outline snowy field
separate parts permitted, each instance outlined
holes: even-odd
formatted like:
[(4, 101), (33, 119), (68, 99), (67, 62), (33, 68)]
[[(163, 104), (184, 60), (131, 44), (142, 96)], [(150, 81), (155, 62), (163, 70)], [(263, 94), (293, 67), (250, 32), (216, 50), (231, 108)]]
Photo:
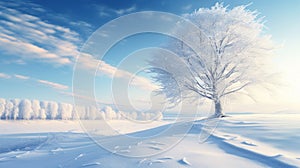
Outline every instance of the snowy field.
[[(117, 136), (109, 136), (103, 130), (103, 135), (99, 135), (99, 139), (104, 138), (106, 144), (114, 146), (115, 151), (111, 152), (104, 149), (98, 145), (85, 134), (78, 121), (0, 121), (0, 167), (6, 168), (31, 167), (70, 167), (74, 168), (79, 167), (102, 167), (107, 168), (128, 167), (173, 167), (240, 167), (247, 168), (266, 167), (279, 168), (300, 167), (300, 114), (284, 114), (280, 113), (268, 114), (258, 114), (246, 113), (244, 114), (234, 114), (230, 117), (225, 118), (220, 121), (217, 128), (205, 143), (199, 143), (199, 134), (205, 122), (201, 121), (194, 122), (192, 127), (187, 134), (183, 131), (188, 123), (176, 123), (174, 124), (170, 121), (157, 121), (147, 124), (135, 123), (127, 121), (109, 121), (108, 124), (120, 133), (136, 136), (144, 135), (150, 137), (142, 141), (131, 141), (129, 146), (124, 146), (117, 144), (122, 140)], [(138, 151), (141, 153), (153, 150), (160, 154), (144, 157), (129, 157), (121, 156), (115, 153), (129, 153)], [(162, 136), (151, 138), (151, 135), (171, 126), (174, 131), (168, 136)], [(160, 152), (169, 142), (173, 142), (184, 135), (184, 139), (175, 146), (161, 153)]]

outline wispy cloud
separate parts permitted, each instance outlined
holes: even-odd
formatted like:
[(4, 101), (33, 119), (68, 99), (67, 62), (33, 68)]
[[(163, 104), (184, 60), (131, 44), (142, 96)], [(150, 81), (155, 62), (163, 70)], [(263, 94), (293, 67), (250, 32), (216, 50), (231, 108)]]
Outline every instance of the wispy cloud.
[[(5, 3), (0, 3), (0, 8), (2, 12), (0, 12), (0, 50), (4, 51), (8, 58), (11, 57), (15, 57), (14, 60), (20, 60), (23, 64), (28, 60), (41, 61), (56, 65), (73, 65), (75, 62), (75, 57), (79, 54), (79, 50), (81, 42), (80, 34), (70, 28), (59, 25), (46, 21), (31, 13), (26, 12), (26, 10), (18, 10), (18, 8), (14, 8)], [(100, 65), (99, 71), (103, 74), (111, 78), (124, 78), (133, 79), (131, 84), (144, 89), (152, 89), (157, 87), (144, 77), (136, 76), (124, 70), (118, 70), (118, 68), (108, 64), (103, 61), (100, 61), (101, 67)], [(112, 14), (117, 16), (132, 12), (136, 10), (136, 6), (134, 5), (130, 7), (122, 9), (115, 9), (97, 6), (100, 13), (111, 15)], [(85, 69), (94, 69), (95, 64), (90, 62), (99, 62), (99, 61), (86, 54), (82, 63)], [(44, 80), (36, 80), (40, 83), (55, 88), (64, 90), (69, 88), (67, 86)], [(73, 22), (69, 24), (76, 26), (83, 25), (89, 27), (90, 25), (85, 22)], [(41, 8), (37, 5), (31, 4), (35, 8)], [(17, 78), (22, 79), (22, 76), (14, 76)]]
[(63, 90), (67, 90), (69, 87), (66, 85), (61, 84), (53, 82), (52, 82), (45, 80), (38, 80), (36, 81), (47, 86), (49, 86), (55, 89)]
[(136, 6), (134, 5), (128, 8), (116, 10), (115, 11), (116, 14), (121, 15), (132, 12), (136, 10)]
[(158, 86), (153, 83), (147, 78), (140, 76), (138, 76), (132, 73), (125, 70), (119, 69), (101, 60), (97, 60), (92, 56), (88, 54), (81, 53), (78, 65), (79, 67), (77, 68), (81, 68), (89, 70), (94, 71), (97, 69), (99, 73), (96, 75), (105, 75), (111, 78), (122, 78), (127, 79), (132, 82), (129, 84), (146, 90), (154, 90), (159, 88)]
[(17, 74), (15, 74), (14, 77), (19, 79), (26, 80), (30, 79), (30, 77)]
[[(48, 87), (55, 89), (61, 90), (65, 90), (69, 89), (69, 86), (54, 82), (46, 80), (38, 79), (28, 76), (18, 74), (14, 74), (13, 77), (19, 79), (24, 80), (28, 80), (32, 81), (36, 83), (42, 84)], [(0, 78), (11, 78), (12, 76), (7, 74), (1, 73), (0, 74)]]
[(78, 52), (78, 47), (77, 47), (81, 40), (79, 34), (69, 28), (55, 24), (51, 23), (31, 14), (27, 13), (23, 10), (14, 9), (8, 6), (4, 3), (0, 3), (0, 8), (2, 12), (0, 12), (0, 49), (3, 50), (6, 55), (18, 57), (24, 60), (33, 59), (57, 64), (62, 65), (67, 64), (71, 64)]
[(192, 8), (192, 4), (189, 4), (182, 7), (182, 9), (186, 11), (191, 9)]
[(21, 65), (25, 65), (26, 63), (24, 60), (20, 59), (4, 59), (6, 60), (1, 60), (0, 64), (1, 63), (2, 64), (14, 64)]
[(3, 73), (0, 73), (0, 78), (2, 78), (6, 79), (11, 78), (11, 76), (7, 74)]
[(98, 12), (100, 17), (101, 17), (118, 16), (126, 14), (133, 12), (137, 10), (136, 5), (133, 5), (127, 8), (117, 9), (111, 8), (107, 6), (103, 5), (94, 5), (96, 8), (97, 12)]

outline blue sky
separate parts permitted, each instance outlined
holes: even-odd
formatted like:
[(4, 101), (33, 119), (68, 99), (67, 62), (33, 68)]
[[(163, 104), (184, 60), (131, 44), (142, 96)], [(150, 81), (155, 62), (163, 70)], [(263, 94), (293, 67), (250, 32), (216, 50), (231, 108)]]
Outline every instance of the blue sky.
[[(0, 2), (0, 87), (1, 97), (6, 98), (23, 98), (62, 101), (71, 102), (73, 65), (77, 54), (83, 44), (94, 31), (107, 22), (120, 16), (134, 12), (149, 10), (169, 12), (180, 15), (191, 12), (202, 7), (210, 7), (219, 1), (211, 0), (152, 0), (127, 1), (65, 0), (39, 1), (41, 0), (7, 1), (5, 0)], [(299, 76), (300, 70), (297, 66), (300, 61), (299, 55), (300, 50), (297, 44), (300, 44), (300, 28), (299, 19), (300, 13), (299, 9), (300, 5), (300, 1), (296, 0), (282, 1), (260, 0), (241, 0), (237, 1), (227, 0), (223, 0), (224, 4), (233, 7), (239, 5), (251, 4), (248, 8), (260, 12), (260, 16), (265, 16), (266, 33), (271, 34), (275, 42), (284, 46), (278, 50), (278, 54), (274, 60), (279, 69), (283, 70), (287, 77), (287, 83), (291, 83), (291, 90), (287, 92), (287, 97), (291, 96), (294, 102), (287, 102), (286, 106), (293, 106), (298, 103), (295, 99), (299, 98), (295, 93), (300, 93), (300, 80), (295, 76)], [(124, 41), (125, 45), (121, 42), (108, 53), (103, 60), (109, 69), (116, 66), (122, 59), (132, 52), (141, 48), (159, 46), (164, 39), (156, 35), (142, 35), (129, 38)], [(99, 95), (100, 100), (109, 104), (111, 101), (110, 91), (106, 89), (111, 83), (109, 75), (103, 75), (98, 78), (96, 91)]]

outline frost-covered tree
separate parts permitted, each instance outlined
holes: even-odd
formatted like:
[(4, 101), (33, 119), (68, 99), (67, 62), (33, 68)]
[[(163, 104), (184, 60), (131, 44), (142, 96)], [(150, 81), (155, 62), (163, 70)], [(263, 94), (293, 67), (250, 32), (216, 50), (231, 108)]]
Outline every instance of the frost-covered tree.
[(5, 110), (5, 108), (6, 100), (2, 98), (0, 98), (0, 119), (1, 119), (3, 114)]
[(32, 100), (32, 105), (33, 115), (33, 119), (40, 119), (40, 109), (41, 109), (40, 105), (40, 101), (38, 100)]
[(72, 112), (72, 120), (78, 120), (79, 118), (79, 114), (78, 116), (77, 110), (74, 106)]
[(97, 119), (97, 112), (98, 112), (96, 107), (94, 106), (90, 106), (89, 109), (89, 119), (93, 120)]
[(125, 113), (121, 111), (117, 111), (119, 112), (116, 112), (116, 119), (119, 120), (124, 119), (124, 116), (123, 118), (122, 113)]
[(89, 118), (90, 116), (90, 107), (89, 106), (85, 106), (84, 116), (84, 120), (85, 119), (87, 120), (91, 118)]
[(89, 119), (87, 118), (87, 114), (86, 107), (84, 106), (76, 106), (78, 107), (74, 108), (74, 112), (72, 118), (75, 119)]
[(107, 106), (104, 108), (105, 118), (105, 119), (110, 120), (115, 119), (116, 118), (116, 114), (114, 110), (109, 106)]
[(46, 101), (40, 101), (40, 119), (47, 119), (47, 116), (48, 112), (47, 114), (48, 108), (48, 102)]
[[(193, 97), (209, 99), (214, 103), (215, 117), (220, 117), (224, 116), (222, 109), (222, 99), (227, 96), (241, 91), (245, 92), (245, 88), (249, 86), (263, 81), (268, 75), (265, 66), (274, 48), (271, 40), (271, 36), (266, 34), (264, 31), (263, 19), (259, 18), (257, 12), (253, 12), (247, 9), (246, 6), (240, 6), (229, 9), (218, 3), (210, 9), (202, 8), (190, 14), (186, 14), (185, 18), (195, 24), (199, 29), (198, 31), (191, 26), (179, 25), (175, 31), (181, 39), (171, 39), (165, 48), (177, 54), (179, 60), (175, 61), (173, 58), (160, 56), (161, 57), (153, 57), (149, 64), (154, 67), (150, 71), (153, 75), (154, 80), (159, 83), (161, 87), (158, 92), (166, 95), (167, 99), (172, 105), (176, 105), (184, 99)], [(184, 71), (182, 66), (186, 66), (188, 70)], [(188, 40), (189, 44), (184, 43)]]
[(13, 105), (12, 113), (12, 117), (15, 121), (19, 116), (19, 106), (20, 100), (18, 99), (13, 99), (12, 101)]
[(107, 119), (106, 118), (105, 112), (104, 111), (100, 111), (97, 116), (96, 119), (103, 120)]
[(19, 114), (21, 119), (23, 119), (27, 120), (31, 119), (32, 115), (32, 108), (31, 101), (27, 99), (25, 99), (21, 101), (19, 105)]
[(64, 103), (59, 103), (52, 101), (51, 102), (45, 101), (34, 100), (22, 99), (24, 100), (16, 99), (7, 100), (0, 97), (0, 119), (15, 119), (13, 120), (20, 119), (28, 120), (43, 119), (41, 120), (50, 119), (58, 119), (67, 120), (71, 119), (75, 120), (79, 119), (88, 120), (119, 120), (123, 119), (140, 120), (149, 120), (158, 119), (160, 114), (152, 113), (148, 113), (124, 112), (120, 111), (116, 112), (111, 106), (104, 106), (101, 111), (95, 106), (79, 106), (75, 109), (72, 104)]
[(46, 110), (44, 109), (40, 109), (40, 114), (39, 115), (41, 120), (45, 120), (47, 117)]
[(63, 103), (59, 103), (59, 107), (58, 109), (60, 116), (61, 119), (64, 120), (68, 120), (72, 118), (72, 116), (73, 106), (71, 104)]
[(48, 103), (48, 107), (49, 115), (50, 119), (56, 119), (56, 118), (58, 115), (58, 106), (57, 102), (50, 102)]
[(71, 119), (73, 114), (73, 105), (71, 104), (67, 104), (66, 118)]
[(13, 118), (12, 117), (12, 113), (14, 105), (13, 104), (10, 100), (6, 100), (5, 111), (4, 115), (6, 120)]

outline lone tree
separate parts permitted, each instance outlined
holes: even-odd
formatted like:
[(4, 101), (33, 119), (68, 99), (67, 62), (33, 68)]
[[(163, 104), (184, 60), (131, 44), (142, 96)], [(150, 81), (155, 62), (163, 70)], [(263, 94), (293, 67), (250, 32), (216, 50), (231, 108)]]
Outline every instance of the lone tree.
[[(175, 61), (170, 57), (166, 57), (162, 56), (158, 57), (154, 56), (148, 63), (153, 67), (150, 71), (153, 75), (154, 80), (161, 86), (158, 92), (166, 95), (167, 99), (171, 104), (176, 105), (184, 99), (195, 96), (211, 100), (214, 104), (215, 108), (215, 117), (223, 117), (222, 104), (222, 99), (227, 96), (237, 92), (245, 91), (245, 87), (262, 82), (269, 76), (266, 66), (274, 48), (270, 35), (265, 34), (264, 30), (263, 19), (258, 17), (258, 13), (246, 9), (247, 6), (241, 6), (235, 7), (231, 10), (218, 3), (210, 9), (202, 8), (190, 14), (186, 14), (185, 18), (194, 24), (200, 29), (197, 31), (191, 30), (190, 27), (178, 27), (175, 31), (182, 39), (169, 39), (166, 49), (173, 52), (181, 59), (184, 64), (179, 65), (179, 61)], [(184, 43), (186, 41), (193, 43), (197, 47), (192, 50), (188, 45)], [(180, 71), (183, 65), (188, 67), (189, 71)]]

